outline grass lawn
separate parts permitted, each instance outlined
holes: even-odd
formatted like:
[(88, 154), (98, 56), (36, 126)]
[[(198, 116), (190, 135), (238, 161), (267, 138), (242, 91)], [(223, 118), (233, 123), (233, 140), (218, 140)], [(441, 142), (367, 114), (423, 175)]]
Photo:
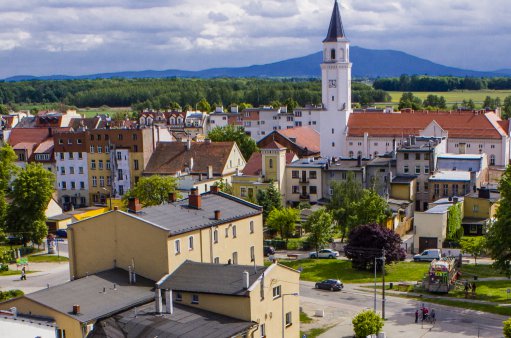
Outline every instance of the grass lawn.
[[(0, 276), (8, 276), (17, 275), (21, 275), (21, 269), (19, 270), (12, 270), (4, 271), (0, 272)], [(39, 271), (28, 271), (27, 269), (26, 273), (29, 274), (34, 273)]]
[(307, 324), (311, 323), (314, 320), (306, 314), (307, 313), (301, 312), (300, 313), (300, 323)]
[(27, 257), (29, 262), (30, 263), (52, 262), (66, 262), (70, 260), (66, 257), (60, 256), (60, 257), (52, 255), (35, 255)]
[(504, 277), (504, 275), (492, 268), (491, 265), (481, 264), (476, 265), (470, 264), (464, 264), (461, 269), (462, 273), (462, 279), (469, 279), (475, 275), (479, 278), (492, 277)]
[[(511, 90), (483, 90), (477, 91), (463, 90), (455, 90), (457, 91), (443, 92), (413, 92), (413, 94), (423, 100), (429, 95), (431, 94), (439, 96), (444, 96), (448, 104), (452, 104), (456, 102), (461, 103), (464, 99), (468, 101), (468, 100), (472, 99), (476, 104), (478, 103), (482, 104), (487, 95), (493, 98), (500, 97), (501, 101), (503, 102), (506, 96), (511, 96)], [(393, 103), (398, 103), (403, 93), (404, 92), (396, 92), (392, 91), (387, 93), (391, 95)]]

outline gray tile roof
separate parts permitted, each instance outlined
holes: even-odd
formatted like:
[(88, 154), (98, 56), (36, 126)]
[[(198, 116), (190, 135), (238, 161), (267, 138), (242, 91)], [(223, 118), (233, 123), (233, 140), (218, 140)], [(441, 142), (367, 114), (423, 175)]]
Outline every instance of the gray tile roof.
[[(133, 306), (147, 303), (154, 299), (154, 281), (138, 276), (136, 284), (130, 286), (127, 271), (117, 268), (79, 279), (60, 285), (25, 295), (25, 297), (69, 316), (81, 322), (86, 322), (107, 316), (124, 310)], [(72, 314), (73, 305), (80, 304), (80, 313), (76, 315)], [(102, 291), (104, 287), (106, 292)], [(114, 291), (114, 283), (116, 286)]]
[[(201, 195), (202, 205), (200, 209), (195, 209), (188, 206), (189, 201), (188, 198), (172, 203), (143, 208), (142, 211), (136, 214), (130, 214), (169, 230), (169, 235), (174, 235), (212, 226), (217, 224), (221, 224), (241, 219), (260, 214), (262, 209), (258, 206), (224, 193), (213, 193), (209, 192)], [(214, 220), (214, 210), (221, 210), (221, 215), (220, 220)]]
[(127, 337), (132, 338), (152, 337), (181, 338), (200, 338), (204, 337), (213, 338), (227, 338), (236, 336), (246, 331), (256, 323), (241, 320), (199, 309), (174, 303), (174, 310), (172, 314), (155, 315), (154, 311), (155, 307), (154, 301), (136, 309), (136, 318), (135, 315), (135, 309), (129, 310), (102, 321), (96, 323), (95, 328), (88, 336), (90, 338), (123, 338)]
[(243, 279), (243, 271), (249, 272), (249, 285), (252, 285), (265, 271), (267, 267), (257, 266), (249, 266), (229, 264), (225, 265), (217, 264), (202, 263), (186, 261), (160, 284), (160, 288), (165, 289), (169, 289), (177, 291), (218, 294), (241, 296), (245, 295), (247, 290), (244, 288)]

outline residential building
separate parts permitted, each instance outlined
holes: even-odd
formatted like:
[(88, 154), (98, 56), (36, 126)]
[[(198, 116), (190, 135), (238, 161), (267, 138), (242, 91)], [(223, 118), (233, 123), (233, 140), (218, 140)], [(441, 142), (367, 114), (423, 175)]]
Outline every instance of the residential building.
[(390, 193), (387, 201), (391, 210), (392, 210), (393, 214), (392, 230), (403, 237), (405, 235), (412, 229), (414, 217), (416, 194), (417, 190), (416, 188), (417, 180), (416, 176), (411, 175), (409, 176), (395, 176), (390, 183)]
[(464, 196), (471, 191), (471, 187), (476, 186), (475, 177), (474, 179), (475, 174), (468, 171), (437, 171), (430, 176), (428, 181), (430, 186), (429, 193), (429, 201), (432, 202), (441, 198), (459, 196)]
[(496, 189), (492, 189), (485, 187), (481, 187), (476, 192), (472, 192), (464, 196), (464, 217), (462, 221), (462, 225), (464, 229), (464, 235), (467, 236), (484, 235), (484, 228), (489, 222), (494, 220), (500, 198), (500, 194)]
[(330, 200), (333, 193), (333, 188), (334, 182), (339, 182), (346, 181), (351, 174), (354, 180), (360, 183), (361, 187), (366, 187), (366, 169), (365, 165), (368, 161), (367, 160), (357, 159), (347, 159), (335, 158), (328, 160), (323, 173), (322, 189), (323, 193), (322, 197), (326, 200)]
[(318, 132), (312, 128), (308, 127), (296, 127), (289, 129), (274, 131), (269, 134), (258, 142), (258, 147), (263, 148), (268, 145), (276, 142), (285, 147), (286, 147), (287, 151), (296, 154), (299, 158), (315, 156), (316, 157), (320, 155), (320, 149), (319, 144), (320, 140), (320, 136)]
[(312, 204), (316, 204), (323, 196), (323, 174), (328, 164), (328, 160), (321, 158), (317, 159), (311, 158), (305, 158), (294, 162), (286, 166), (286, 188), (285, 195), (286, 203), (296, 207), (301, 202), (306, 202)]
[(441, 154), (437, 156), (438, 159), (436, 169), (442, 171), (444, 170), (449, 171), (467, 171), (475, 174), (475, 180), (478, 186), (489, 184), (489, 169), (487, 157), (486, 153), (474, 154), (451, 154), (447, 153), (445, 154)]
[[(370, 187), (376, 191), (379, 195), (385, 197), (389, 196), (390, 190), (390, 183), (397, 174), (397, 162), (395, 152), (390, 154), (382, 156), (379, 156), (370, 160), (365, 164), (366, 180), (366, 187)], [(361, 153), (357, 155), (361, 157)]]

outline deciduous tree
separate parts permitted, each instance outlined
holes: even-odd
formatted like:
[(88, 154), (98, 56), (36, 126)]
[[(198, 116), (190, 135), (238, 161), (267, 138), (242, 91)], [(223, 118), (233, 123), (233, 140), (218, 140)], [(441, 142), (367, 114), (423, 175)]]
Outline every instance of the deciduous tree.
[(282, 209), (282, 198), (279, 190), (271, 180), (266, 190), (258, 190), (256, 198), (257, 204), (263, 207), (263, 221), (265, 224), (270, 212), (274, 209)]
[(364, 310), (355, 316), (352, 321), (354, 331), (357, 338), (364, 338), (371, 335), (375, 335), (379, 333), (384, 326), (384, 322), (382, 318), (372, 310)]
[(292, 208), (285, 208), (281, 209), (273, 209), (270, 213), (267, 220), (266, 224), (271, 228), (279, 232), (282, 239), (286, 240), (286, 243), (293, 233), (296, 227), (296, 223), (300, 221), (299, 210)]
[(418, 97), (414, 96), (412, 92), (405, 92), (407, 93), (403, 93), (400, 99), (398, 108), (401, 109), (407, 108), (411, 108), (415, 110), (419, 110), (422, 109), (423, 105), (422, 104), (422, 100)]
[(28, 164), (26, 168), (21, 171), (13, 183), (12, 202), (8, 209), (6, 220), (6, 231), (19, 237), (24, 245), (30, 241), (39, 245), (47, 234), (47, 229), (45, 212), (54, 190), (53, 186), (55, 178), (54, 174), (45, 169), (39, 164)]
[(177, 178), (170, 176), (165, 176), (153, 175), (155, 176), (142, 177), (135, 186), (126, 193), (123, 197), (123, 201), (126, 205), (129, 197), (136, 197), (143, 206), (148, 206), (159, 205), (168, 200), (169, 193), (173, 192), (177, 192)]
[(308, 232), (308, 241), (317, 252), (329, 243), (332, 239), (334, 232), (334, 221), (332, 215), (326, 209), (322, 208), (313, 212), (308, 218), (304, 225), (305, 230)]
[(461, 238), (460, 243), (461, 247), (463, 251), (470, 254), (474, 257), (475, 263), (476, 266), (477, 264), (477, 257), (479, 257), (485, 253), (486, 249), (486, 238), (482, 236), (478, 236), (476, 237), (465, 237)]
[(238, 128), (237, 126), (229, 125), (222, 127), (217, 127), (212, 130), (208, 133), (208, 137), (214, 142), (234, 141), (238, 146), (242, 154), (245, 159), (249, 159), (253, 152), (257, 151), (257, 145), (255, 140), (245, 133), (243, 128)]

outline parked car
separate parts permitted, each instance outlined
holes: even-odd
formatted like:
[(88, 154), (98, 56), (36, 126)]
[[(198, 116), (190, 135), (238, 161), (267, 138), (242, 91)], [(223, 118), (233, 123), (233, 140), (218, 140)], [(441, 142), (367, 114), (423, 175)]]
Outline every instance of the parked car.
[(263, 249), (264, 255), (267, 256), (273, 255), (275, 254), (275, 250), (274, 247), (270, 246), (264, 246)]
[(59, 237), (63, 238), (67, 238), (67, 231), (64, 229), (60, 229), (56, 231), (56, 236)]
[(435, 259), (439, 259), (443, 257), (442, 256), (440, 249), (429, 249), (424, 251), (420, 254), (414, 255), (413, 259), (414, 259), (415, 262), (422, 261), (427, 261), (431, 262)]
[(315, 286), (316, 289), (322, 289), (334, 291), (341, 291), (343, 288), (343, 284), (340, 280), (332, 279), (328, 279), (316, 283)]
[(339, 252), (331, 249), (321, 249), (323, 250), (319, 250), (319, 252), (310, 252), (309, 254), (309, 258), (334, 258), (339, 257)]

